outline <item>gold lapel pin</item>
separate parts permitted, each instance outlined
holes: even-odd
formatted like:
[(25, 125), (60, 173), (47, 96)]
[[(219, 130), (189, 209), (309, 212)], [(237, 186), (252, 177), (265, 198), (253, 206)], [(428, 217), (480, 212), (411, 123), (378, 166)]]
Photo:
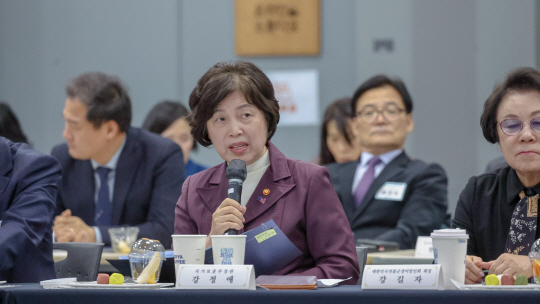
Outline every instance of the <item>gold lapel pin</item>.
[(268, 195), (270, 192), (271, 191), (267, 188), (263, 190), (263, 194), (266, 195)]

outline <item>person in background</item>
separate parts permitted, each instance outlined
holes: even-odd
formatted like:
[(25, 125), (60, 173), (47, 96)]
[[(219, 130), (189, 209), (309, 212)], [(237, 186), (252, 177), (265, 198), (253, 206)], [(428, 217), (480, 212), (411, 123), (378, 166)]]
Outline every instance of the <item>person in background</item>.
[(325, 112), (322, 126), (321, 127), (321, 146), (319, 160), (319, 165), (326, 165), (334, 162), (341, 163), (357, 160), (362, 152), (362, 149), (351, 127), (353, 117), (350, 104), (350, 98), (347, 97), (336, 100), (329, 105)]
[(15, 114), (7, 103), (0, 101), (0, 135), (8, 139), (13, 142), (17, 142), (28, 143), (27, 138), (23, 132), (19, 122)]
[(171, 139), (181, 147), (183, 154), (185, 169), (185, 178), (208, 168), (196, 163), (190, 159), (191, 152), (197, 150), (197, 144), (191, 133), (191, 128), (186, 119), (189, 111), (179, 102), (165, 100), (155, 105), (144, 120), (143, 129), (159, 134), (164, 137)]
[(108, 228), (122, 226), (135, 226), (139, 228), (139, 238), (158, 239), (166, 249), (171, 247), (174, 221), (174, 205), (180, 195), (184, 176), (183, 156), (180, 147), (171, 141), (148, 131), (131, 127), (131, 102), (125, 87), (117, 77), (98, 72), (83, 74), (69, 81), (66, 87), (67, 98), (63, 112), (65, 127), (63, 137), (68, 141), (53, 148), (52, 154), (60, 163), (63, 169), (56, 206), (53, 231), (58, 242), (104, 242), (107, 246), (111, 244)]
[(532, 278), (532, 266), (528, 254), (534, 241), (540, 237), (538, 226), (538, 201), (540, 190), (540, 72), (532, 68), (518, 68), (508, 74), (504, 82), (496, 86), (484, 105), (484, 110), (480, 120), (483, 134), (487, 141), (494, 144), (498, 143), (501, 151), (508, 165), (498, 170), (488, 172), (471, 178), (460, 195), (456, 208), (453, 223), (454, 227), (465, 229), (469, 236), (467, 248), (465, 283), (470, 284), (480, 283), (484, 274), (482, 269), (489, 269), (489, 274), (504, 274), (515, 275), (522, 274)]
[[(315, 164), (288, 158), (273, 145), (270, 140), (276, 131), (279, 120), (279, 107), (272, 84), (265, 74), (251, 62), (217, 63), (200, 78), (191, 94), (189, 102), (192, 113), (189, 118), (193, 136), (203, 146), (212, 145), (224, 162), (186, 179), (176, 207), (175, 234), (207, 234), (207, 247), (211, 246), (211, 235), (222, 235), (229, 229), (237, 229), (239, 234), (259, 226), (272, 219), (302, 254), (274, 274), (315, 275), (318, 279), (349, 278), (344, 284), (357, 284), (359, 269), (353, 237), (336, 194), (330, 182), (327, 169)], [(239, 202), (227, 197), (228, 183), (225, 173), (227, 164), (234, 159), (243, 160), (247, 166), (247, 175)]]
[(57, 185), (61, 177), (61, 167), (53, 157), (39, 153), (26, 144), (22, 143), (14, 143), (0, 135), (0, 281), (6, 281), (10, 283), (36, 283), (43, 280), (55, 279), (54, 262), (52, 256), (52, 221), (57, 193)]
[(398, 242), (400, 249), (415, 248), (417, 236), (429, 236), (432, 231), (441, 227), (447, 217), (447, 177), (442, 167), (437, 164), (427, 164), (423, 161), (410, 159), (403, 147), (408, 134), (413, 130), (414, 124), (412, 116), (413, 102), (404, 84), (400, 79), (392, 79), (384, 75), (376, 75), (360, 85), (354, 94), (350, 104), (352, 110), (355, 114), (354, 126), (363, 151), (358, 160), (341, 164), (336, 163), (328, 165), (332, 183), (340, 199), (356, 239), (371, 239)]

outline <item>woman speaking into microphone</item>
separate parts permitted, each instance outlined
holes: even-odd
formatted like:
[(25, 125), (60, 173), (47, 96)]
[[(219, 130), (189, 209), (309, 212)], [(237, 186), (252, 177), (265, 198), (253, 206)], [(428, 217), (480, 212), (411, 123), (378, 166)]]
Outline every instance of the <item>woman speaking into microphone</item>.
[[(200, 78), (189, 99), (189, 103), (192, 113), (188, 118), (194, 138), (203, 146), (213, 146), (224, 162), (187, 178), (183, 185), (182, 194), (176, 206), (175, 217), (175, 234), (191, 234), (222, 235), (229, 229), (237, 229), (239, 234), (259, 226), (272, 219), (302, 254), (274, 274), (316, 275), (318, 279), (334, 278), (341, 279), (352, 277), (346, 284), (356, 284), (358, 277), (358, 264), (353, 236), (338, 198), (330, 182), (327, 169), (311, 163), (288, 158), (270, 142), (279, 121), (279, 107), (272, 84), (265, 74), (252, 63), (240, 61), (217, 63)], [(228, 180), (225, 173), (227, 166), (233, 159), (243, 160), (247, 166), (247, 176), (244, 182), (240, 202), (227, 198)], [(207, 237), (207, 247), (211, 246), (211, 238)]]

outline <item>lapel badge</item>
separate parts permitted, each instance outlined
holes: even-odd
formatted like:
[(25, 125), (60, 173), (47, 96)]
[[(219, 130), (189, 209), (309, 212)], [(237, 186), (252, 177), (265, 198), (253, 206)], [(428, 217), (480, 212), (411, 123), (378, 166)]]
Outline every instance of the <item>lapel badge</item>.
[(267, 188), (263, 190), (263, 194), (266, 195), (268, 195), (270, 192), (271, 191)]
[(258, 201), (263, 204), (266, 202), (266, 198), (263, 198), (259, 196), (257, 197), (257, 201)]

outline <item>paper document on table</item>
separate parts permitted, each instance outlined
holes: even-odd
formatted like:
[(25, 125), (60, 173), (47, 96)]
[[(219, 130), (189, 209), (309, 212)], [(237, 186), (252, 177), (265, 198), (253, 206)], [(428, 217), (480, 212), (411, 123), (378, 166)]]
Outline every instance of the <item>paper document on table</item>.
[(433, 249), (433, 245), (431, 237), (425, 236), (419, 236), (417, 239), (415, 250), (415, 257), (421, 257), (434, 258)]
[(76, 277), (71, 277), (73, 278), (63, 278), (46, 280), (40, 281), (40, 285), (45, 289), (54, 289), (73, 288), (65, 284), (76, 282)]
[(256, 283), (258, 285), (264, 287), (268, 289), (316, 289), (318, 285), (316, 276), (303, 276), (293, 275), (289, 276), (285, 275), (262, 275), (256, 278)]
[(317, 285), (319, 288), (323, 288), (332, 287), (338, 286), (338, 284), (344, 281), (351, 279), (353, 277), (350, 277), (346, 279), (319, 279), (317, 283)]

